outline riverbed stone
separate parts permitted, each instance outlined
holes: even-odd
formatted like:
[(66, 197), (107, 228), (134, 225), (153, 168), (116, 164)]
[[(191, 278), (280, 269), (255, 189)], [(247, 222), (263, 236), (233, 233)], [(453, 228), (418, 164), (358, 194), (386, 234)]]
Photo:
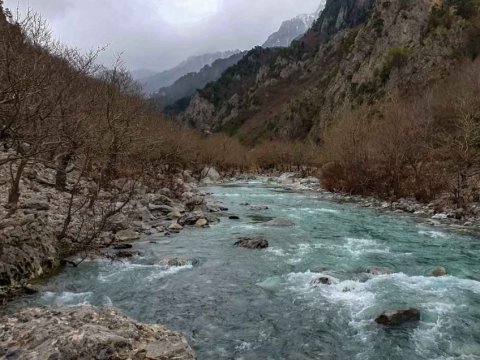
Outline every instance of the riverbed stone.
[(413, 308), (408, 309), (396, 310), (386, 311), (377, 317), (375, 321), (379, 324), (387, 326), (399, 326), (407, 323), (416, 322), (420, 321), (421, 315), (420, 310)]
[(200, 218), (200, 220), (199, 218), (195, 224), (196, 227), (204, 227), (208, 226), (208, 221), (204, 218)]
[(253, 211), (257, 211), (268, 210), (269, 208), (268, 206), (264, 205), (251, 205), (250, 204), (249, 209)]
[(373, 267), (368, 267), (365, 272), (368, 274), (376, 276), (387, 275), (389, 275), (393, 273), (394, 272), (390, 269), (386, 267), (381, 267), (371, 266)]
[(441, 277), (449, 275), (446, 269), (447, 268), (442, 267), (436, 267), (436, 268), (432, 270), (429, 274), (429, 276), (434, 277)]
[(139, 255), (140, 254), (136, 251), (126, 250), (119, 250), (115, 255), (115, 257), (122, 259), (129, 258), (131, 258)]
[(175, 267), (181, 267), (191, 265), (196, 265), (198, 264), (198, 260), (183, 256), (177, 256), (179, 257), (175, 257), (163, 259), (160, 262), (161, 265)]
[(233, 244), (237, 247), (241, 247), (249, 249), (263, 249), (268, 248), (269, 244), (267, 240), (263, 237), (259, 236), (250, 238), (246, 237), (240, 238)]
[(115, 216), (110, 219), (107, 225), (106, 229), (109, 231), (118, 232), (120, 231), (129, 229), (129, 220), (126, 215), (122, 214), (116, 214)]
[(291, 227), (295, 226), (295, 223), (292, 221), (288, 219), (274, 219), (272, 220), (267, 222), (263, 224), (264, 226), (279, 227)]
[(228, 217), (230, 218), (228, 219), (233, 220), (240, 220), (240, 217), (235, 215), (233, 215)]
[(182, 217), (182, 216), (179, 210), (177, 209), (173, 209), (173, 211), (167, 214), (167, 217), (171, 219), (178, 219)]
[(118, 245), (114, 245), (113, 248), (115, 250), (126, 250), (134, 248), (132, 244), (116, 244)]
[(51, 359), (74, 360), (109, 359), (189, 360), (197, 359), (195, 354), (188, 344), (185, 338), (178, 333), (170, 331), (160, 325), (148, 325), (135, 322), (113, 308), (99, 308), (88, 306), (70, 308), (41, 308), (25, 309), (18, 313), (4, 317), (0, 323), (0, 349), (8, 359)]
[(317, 278), (316, 278), (311, 281), (311, 285), (315, 287), (323, 285), (332, 285), (334, 279), (328, 276), (321, 276)]
[(130, 229), (126, 229), (128, 230), (122, 230), (116, 233), (115, 236), (116, 240), (121, 242), (125, 242), (134, 241), (138, 240), (140, 237), (138, 233)]
[(183, 230), (183, 226), (178, 223), (174, 223), (172, 224), (167, 228), (171, 231), (179, 231)]
[(205, 218), (204, 214), (200, 211), (197, 211), (186, 214), (179, 219), (178, 218), (178, 223), (183, 226), (193, 226), (196, 224), (199, 219)]
[(149, 205), (148, 203), (148, 209), (153, 212), (160, 212), (164, 214), (166, 214), (170, 213), (174, 210), (173, 207), (172, 207), (168, 205), (158, 205), (150, 203)]

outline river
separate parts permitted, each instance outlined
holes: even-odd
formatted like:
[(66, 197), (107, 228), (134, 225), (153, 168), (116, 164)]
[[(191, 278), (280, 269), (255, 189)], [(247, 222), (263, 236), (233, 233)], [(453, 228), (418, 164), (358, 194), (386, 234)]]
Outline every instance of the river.
[[(229, 208), (228, 215), (237, 215), (241, 220), (230, 220), (226, 215), (219, 224), (206, 229), (187, 229), (173, 237), (153, 236), (134, 245), (142, 255), (128, 262), (88, 261), (76, 269), (70, 268), (45, 282), (47, 291), (19, 299), (12, 307), (43, 305), (67, 305), (91, 304), (117, 307), (136, 320), (148, 323), (160, 323), (185, 335), (200, 359), (403, 359), (480, 359), (480, 240), (471, 235), (427, 226), (411, 217), (331, 202), (315, 194), (289, 192), (266, 182), (257, 181), (206, 188), (213, 193), (212, 200), (222, 203)], [(395, 328), (382, 328), (373, 321), (383, 310), (414, 307), (422, 311), (421, 323)], [(265, 235), (271, 246), (266, 250), (249, 250), (236, 248), (232, 245), (239, 236)], [(161, 259), (174, 256), (186, 256), (199, 260), (194, 266), (170, 267), (159, 265)], [(319, 275), (312, 271), (317, 268), (339, 280), (330, 286), (311, 287), (310, 282)], [(369, 266), (389, 267), (395, 274), (369, 277), (362, 273)], [(265, 227), (264, 222), (275, 218), (289, 219), (296, 224), (292, 227)], [(427, 277), (428, 272), (438, 266), (445, 266), (451, 275), (439, 278)], [(243, 203), (269, 206), (268, 210), (254, 210)]]

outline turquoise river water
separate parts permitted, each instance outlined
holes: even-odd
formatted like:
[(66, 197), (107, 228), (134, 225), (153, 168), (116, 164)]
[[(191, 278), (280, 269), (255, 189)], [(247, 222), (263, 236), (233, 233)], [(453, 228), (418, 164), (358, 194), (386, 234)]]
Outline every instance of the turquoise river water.
[[(92, 304), (117, 307), (136, 320), (148, 323), (160, 323), (185, 335), (200, 359), (403, 359), (480, 359), (480, 240), (472, 235), (429, 227), (410, 217), (380, 212), (325, 200), (320, 195), (288, 192), (265, 182), (258, 181), (206, 188), (214, 194), (211, 201), (222, 203), (229, 208), (227, 215), (238, 215), (241, 220), (229, 220), (226, 215), (219, 224), (207, 229), (188, 229), (170, 238), (156, 235), (134, 245), (143, 255), (128, 262), (88, 261), (76, 269), (70, 268), (44, 283), (48, 291), (20, 299), (15, 306)], [(374, 320), (383, 310), (414, 307), (422, 311), (421, 323), (397, 328), (384, 328), (375, 324)], [(236, 248), (232, 245), (239, 236), (265, 235), (271, 246), (266, 250), (248, 250)], [(198, 265), (175, 268), (158, 265), (161, 259), (174, 256), (187, 256), (198, 260)], [(318, 267), (339, 280), (331, 286), (311, 287), (310, 283), (318, 274), (311, 272)], [(389, 267), (395, 274), (367, 278), (361, 273), (369, 266)], [(294, 227), (266, 227), (262, 223), (275, 218), (289, 219), (296, 223)], [(427, 272), (438, 266), (445, 266), (451, 275), (441, 278), (426, 277)], [(253, 210), (241, 203), (270, 206), (268, 210)]]

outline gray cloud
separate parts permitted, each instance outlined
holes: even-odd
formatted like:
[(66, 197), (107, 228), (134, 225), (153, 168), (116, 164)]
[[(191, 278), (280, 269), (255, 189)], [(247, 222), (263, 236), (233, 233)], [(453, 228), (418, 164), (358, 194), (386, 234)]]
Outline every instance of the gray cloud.
[(321, 0), (80, 0), (5, 0), (5, 6), (14, 9), (18, 7), (23, 13), (29, 5), (34, 11), (39, 12), (47, 19), (54, 35), (67, 45), (83, 49), (90, 49), (108, 45), (107, 51), (101, 55), (100, 61), (109, 64), (120, 52), (128, 68), (133, 69), (146, 68), (161, 70), (175, 65), (189, 56), (213, 51), (233, 49), (249, 49), (264, 42), (268, 36), (278, 28), (282, 21), (301, 13), (313, 12), (319, 4)]

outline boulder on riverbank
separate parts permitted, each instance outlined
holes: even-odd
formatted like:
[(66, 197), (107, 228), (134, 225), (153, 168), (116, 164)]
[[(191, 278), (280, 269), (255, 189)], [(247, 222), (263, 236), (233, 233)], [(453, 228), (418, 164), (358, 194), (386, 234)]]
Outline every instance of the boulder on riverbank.
[(387, 326), (399, 326), (408, 323), (416, 322), (420, 321), (421, 315), (418, 309), (411, 308), (409, 309), (386, 311), (376, 318), (376, 323)]
[(148, 325), (135, 322), (116, 310), (109, 308), (103, 309), (87, 306), (75, 308), (40, 308), (26, 309), (16, 314), (4, 317), (0, 324), (0, 357), (7, 359), (50, 359), (75, 360), (108, 359), (193, 360), (197, 358), (184, 337), (159, 325)]
[(137, 240), (140, 238), (139, 234), (131, 229), (126, 229), (128, 230), (122, 230), (116, 233), (115, 237), (117, 241), (122, 242), (132, 242)]
[(222, 178), (216, 169), (212, 167), (206, 167), (202, 170), (201, 174), (201, 178), (202, 178), (201, 182), (204, 184), (213, 184), (217, 182)]
[(264, 238), (260, 236), (256, 237), (250, 238), (239, 238), (237, 242), (236, 241), (234, 245), (237, 247), (240, 247), (248, 249), (263, 249), (268, 248), (269, 244), (267, 240)]

